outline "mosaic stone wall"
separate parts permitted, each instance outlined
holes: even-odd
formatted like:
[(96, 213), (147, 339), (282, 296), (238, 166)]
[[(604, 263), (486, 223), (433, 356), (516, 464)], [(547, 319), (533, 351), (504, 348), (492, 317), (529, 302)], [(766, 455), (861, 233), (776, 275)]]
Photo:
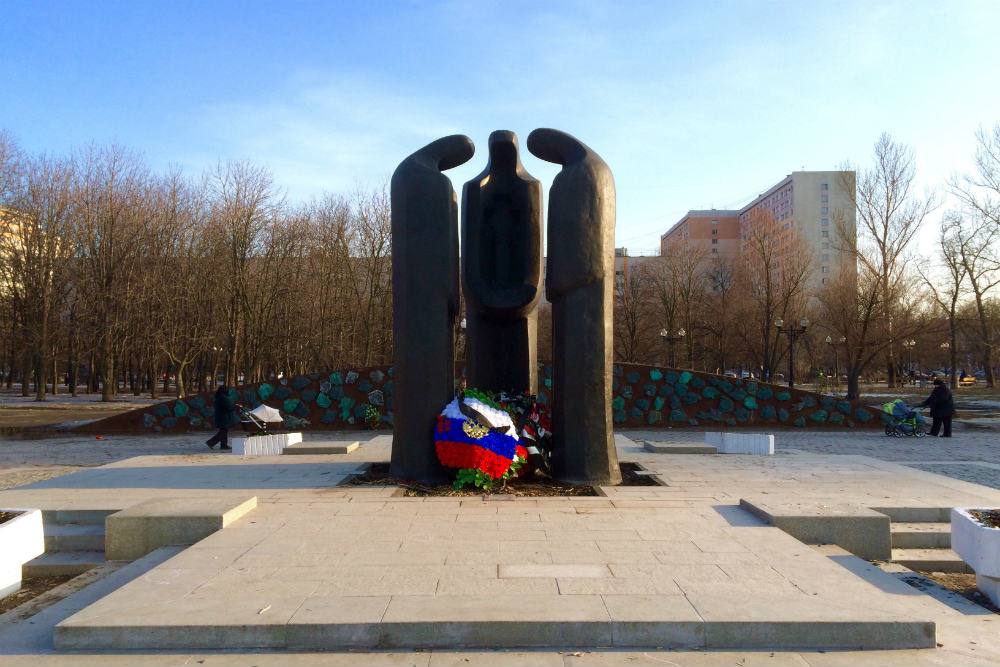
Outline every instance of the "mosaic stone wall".
[[(652, 428), (681, 427), (734, 428), (772, 426), (803, 427), (880, 427), (879, 412), (862, 404), (781, 386), (708, 374), (632, 364), (613, 365), (613, 419), (616, 426)], [(230, 389), (232, 399), (252, 409), (263, 403), (281, 410), (285, 418), (284, 428), (300, 430), (346, 430), (366, 428), (365, 415), (370, 406), (378, 410), (380, 428), (392, 429), (393, 384), (391, 367), (384, 366), (304, 376)], [(212, 429), (212, 393), (206, 393), (173, 400), (101, 420), (78, 428), (83, 431), (107, 433), (122, 432), (177, 432)], [(539, 401), (547, 404), (551, 391), (551, 364), (541, 363)]]

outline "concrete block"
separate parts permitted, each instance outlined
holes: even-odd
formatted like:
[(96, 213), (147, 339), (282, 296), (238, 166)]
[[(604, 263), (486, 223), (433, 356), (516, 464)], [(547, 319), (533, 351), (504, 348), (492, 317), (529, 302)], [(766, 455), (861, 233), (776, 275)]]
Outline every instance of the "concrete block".
[(45, 549), (42, 515), (41, 511), (36, 509), (4, 509), (0, 511), (20, 514), (12, 519), (0, 524), (0, 598), (20, 590), (22, 578), (22, 566), (43, 553)]
[(358, 449), (360, 445), (359, 441), (352, 442), (303, 442), (286, 447), (282, 453), (285, 455), (319, 455), (348, 454)]
[(977, 573), (976, 577), (977, 587), (980, 591), (990, 599), (995, 606), (1000, 606), (1000, 578), (983, 575)]
[(739, 503), (742, 508), (804, 542), (835, 544), (863, 558), (871, 560), (889, 560), (892, 554), (889, 516), (859, 505), (812, 502), (771, 504), (768, 500), (742, 498)]
[(735, 454), (774, 455), (774, 434), (735, 433), (725, 432), (706, 432), (705, 437), (706, 444), (717, 448), (718, 453)]
[(206, 498), (162, 498), (143, 502), (108, 516), (105, 525), (105, 550), (107, 560), (135, 560), (160, 547), (176, 545), (190, 545), (227, 526), (255, 508), (257, 504), (256, 495), (235, 503), (232, 497)]
[(680, 443), (644, 441), (644, 449), (649, 452), (661, 454), (718, 454), (717, 447), (710, 445), (700, 445), (696, 443)]
[(232, 453), (245, 456), (263, 456), (280, 455), (286, 447), (302, 442), (302, 433), (298, 432), (251, 436), (236, 436), (231, 439)]
[(951, 512), (952, 549), (979, 575), (1000, 579), (1000, 528), (985, 527), (969, 513), (970, 508), (954, 508)]

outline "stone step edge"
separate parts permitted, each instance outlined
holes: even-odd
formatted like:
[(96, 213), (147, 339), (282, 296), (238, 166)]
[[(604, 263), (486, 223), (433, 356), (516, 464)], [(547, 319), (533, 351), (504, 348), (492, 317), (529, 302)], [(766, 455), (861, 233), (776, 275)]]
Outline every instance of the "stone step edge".
[(316, 455), (347, 454), (351, 453), (359, 448), (360, 444), (357, 440), (350, 443), (332, 444), (299, 443), (285, 447), (282, 451), (282, 455)]
[(579, 648), (747, 649), (846, 649), (861, 650), (934, 648), (937, 632), (933, 621), (737, 621), (477, 621), (283, 624), (241, 625), (130, 626), (74, 624), (71, 618), (55, 627), (54, 640), (55, 650), (177, 650), (274, 648), (293, 650), (403, 649), (424, 648), (438, 649), (533, 648), (573, 647)]
[(914, 571), (935, 571), (957, 573), (972, 573), (973, 571), (956, 552), (949, 548), (919, 548), (915, 549), (903, 548), (893, 548), (891, 562), (900, 564)]
[(80, 574), (106, 563), (104, 551), (57, 551), (55, 552), (47, 552), (27, 562), (22, 565), (22, 578)]

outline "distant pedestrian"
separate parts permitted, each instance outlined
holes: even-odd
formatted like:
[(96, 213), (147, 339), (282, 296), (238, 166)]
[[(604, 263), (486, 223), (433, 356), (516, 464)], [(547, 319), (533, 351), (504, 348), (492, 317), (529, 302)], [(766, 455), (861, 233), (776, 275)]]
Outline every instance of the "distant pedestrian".
[(228, 430), (239, 422), (235, 404), (229, 396), (228, 388), (224, 384), (219, 387), (214, 396), (214, 424), (219, 430), (213, 437), (206, 441), (206, 445), (211, 449), (218, 443), (223, 451), (231, 449), (228, 443)]
[(933, 379), (934, 387), (929, 397), (917, 407), (930, 407), (930, 414), (932, 418), (932, 427), (930, 431), (930, 436), (937, 436), (943, 425), (942, 437), (952, 437), (952, 419), (955, 413), (954, 402), (951, 392), (941, 379)]

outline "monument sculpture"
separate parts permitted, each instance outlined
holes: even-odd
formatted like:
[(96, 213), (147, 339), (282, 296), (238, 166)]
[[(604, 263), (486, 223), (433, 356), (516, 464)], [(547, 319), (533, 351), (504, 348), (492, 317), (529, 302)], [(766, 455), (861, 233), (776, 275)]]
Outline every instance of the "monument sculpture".
[(461, 267), (466, 307), (467, 378), (470, 386), (537, 394), (537, 304), (540, 296), (542, 245), (542, 185), (526, 172), (520, 161), (516, 135), (508, 131), (496, 131), (489, 136), (489, 161), (483, 172), (465, 184), (463, 194)]
[[(528, 137), (528, 150), (541, 159), (563, 165), (550, 190), (549, 241), (546, 294), (553, 305), (553, 380), (551, 406), (553, 441), (553, 472), (557, 478), (579, 483), (617, 484), (622, 481), (613, 440), (611, 411), (613, 248), (616, 195), (611, 171), (599, 155), (567, 133), (539, 128)], [(469, 138), (457, 134), (434, 142), (402, 161), (391, 180), (393, 254), (392, 259), (394, 311), (394, 421), (391, 466), (394, 477), (432, 481), (446, 477), (432, 446), (436, 416), (454, 395), (454, 327), (458, 314), (457, 204), (450, 180), (440, 172), (468, 161), (474, 150)], [(536, 309), (540, 295), (542, 231), (542, 187), (521, 165), (514, 133), (498, 130), (489, 137), (489, 161), (483, 173), (464, 185), (461, 271), (467, 304), (468, 377), (470, 385), (486, 389), (537, 392)]]
[(528, 136), (528, 150), (538, 158), (564, 166), (554, 179), (549, 196), (548, 233), (549, 239), (545, 293), (553, 308), (553, 402), (551, 406), (553, 442), (553, 468), (561, 480), (620, 485), (621, 477), (614, 443), (611, 404), (613, 321), (615, 190), (611, 171), (599, 155), (570, 135), (554, 129), (537, 129)]
[(431, 440), (438, 413), (454, 394), (455, 332), (459, 309), (458, 213), (456, 194), (449, 179), (440, 172), (466, 163), (474, 154), (474, 143), (465, 135), (453, 135), (434, 141), (407, 158), (396, 169), (391, 180), (392, 275), (394, 354), (393, 366), (394, 400), (393, 445), (391, 455), (391, 474), (402, 479), (443, 480), (447, 475), (435, 454)]

